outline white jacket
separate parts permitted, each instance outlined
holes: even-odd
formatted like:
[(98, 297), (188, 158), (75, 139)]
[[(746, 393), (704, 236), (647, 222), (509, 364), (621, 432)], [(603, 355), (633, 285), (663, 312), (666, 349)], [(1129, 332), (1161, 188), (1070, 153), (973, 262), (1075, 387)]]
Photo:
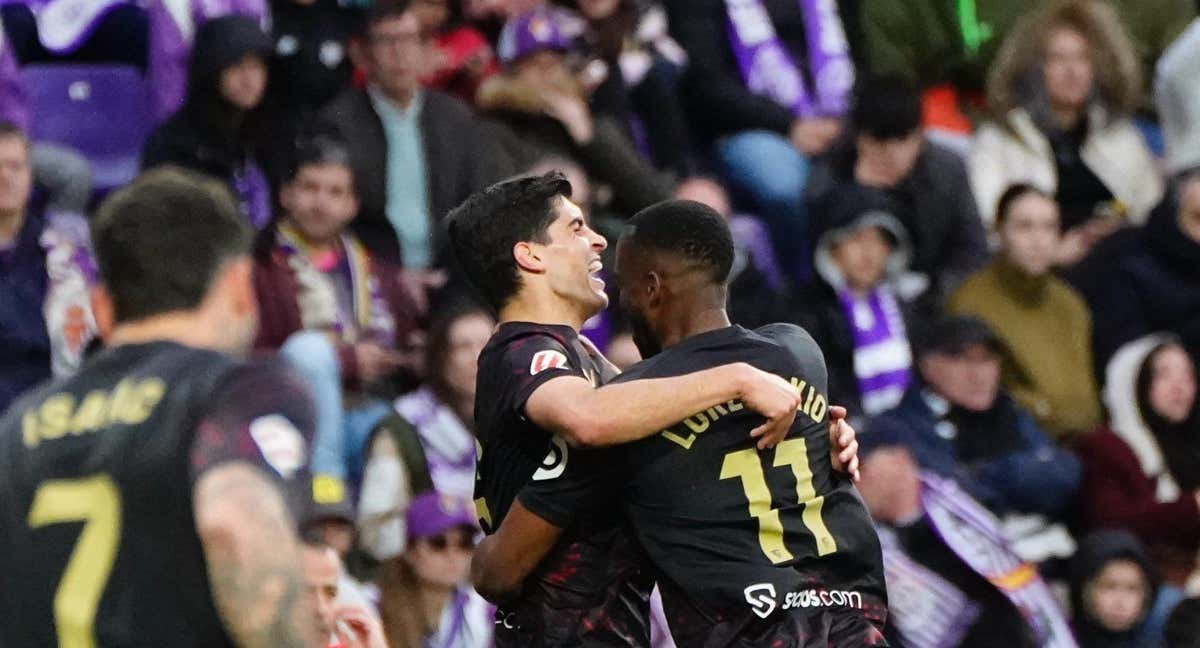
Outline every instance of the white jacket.
[[(990, 122), (981, 126), (974, 139), (968, 158), (970, 178), (982, 220), (990, 227), (994, 224), (996, 206), (1001, 195), (1011, 184), (1028, 183), (1052, 194), (1056, 191), (1058, 181), (1054, 155), (1049, 141), (1034, 123), (1027, 111), (1017, 107), (1007, 114), (1007, 128)], [(1089, 112), (1090, 129), (1081, 150), (1081, 158), (1113, 194), (1126, 205), (1131, 223), (1139, 225), (1145, 222), (1150, 212), (1160, 201), (1164, 188), (1158, 165), (1135, 126), (1125, 118), (1108, 123), (1104, 110), (1096, 105)]]

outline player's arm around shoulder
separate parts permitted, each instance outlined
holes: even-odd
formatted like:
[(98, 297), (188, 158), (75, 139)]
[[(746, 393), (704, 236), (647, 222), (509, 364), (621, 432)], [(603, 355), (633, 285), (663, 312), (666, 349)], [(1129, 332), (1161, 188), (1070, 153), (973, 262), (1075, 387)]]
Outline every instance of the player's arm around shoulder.
[(734, 363), (675, 377), (633, 380), (611, 384), (596, 388), (585, 378), (566, 376), (545, 382), (526, 401), (526, 415), (538, 425), (560, 435), (570, 444), (580, 446), (606, 446), (634, 441), (650, 436), (703, 409), (738, 399), (767, 418), (766, 422), (752, 432), (752, 436), (764, 438), (764, 445), (773, 445), (784, 438), (794, 419), (798, 396), (786, 381), (744, 363)]
[(236, 369), (210, 400), (213, 404), (200, 423), (190, 451), (189, 464), (196, 529), (204, 549), (214, 603), (231, 637), (241, 646), (322, 646), (310, 599), (306, 596), (296, 525), (288, 507), (286, 493), (307, 485), (307, 443), (315, 423), (310, 394), (300, 379), (275, 365), (257, 365)]

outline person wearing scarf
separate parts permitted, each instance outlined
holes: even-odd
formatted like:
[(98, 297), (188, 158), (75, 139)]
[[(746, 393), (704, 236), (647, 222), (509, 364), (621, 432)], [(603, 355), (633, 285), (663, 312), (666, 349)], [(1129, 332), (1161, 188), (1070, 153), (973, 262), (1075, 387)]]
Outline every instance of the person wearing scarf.
[(807, 217), (802, 198), (807, 181), (810, 159), (825, 152), (841, 131), (841, 120), (849, 108), (849, 95), (855, 79), (855, 70), (837, 3), (833, 0), (668, 0), (665, 4), (673, 36), (687, 52), (689, 65), (680, 82), (680, 93), (692, 125), (713, 146), (723, 171), (737, 188), (751, 197), (755, 211), (767, 219), (775, 245), (789, 275), (802, 279), (807, 272), (807, 257), (794, 254), (797, 243), (807, 241)]
[(391, 381), (403, 369), (414, 364), (405, 352), (415, 325), (415, 311), (399, 279), (399, 269), (369, 253), (347, 227), (359, 209), (347, 146), (332, 138), (320, 135), (301, 145), (292, 177), (282, 186), (280, 200), (285, 213), (259, 236), (254, 280), (260, 301), (260, 326), (255, 348), (277, 350), (312, 383), (318, 411), (318, 428), (314, 445), (313, 472), (341, 481), (345, 478), (348, 453), (359, 452), (374, 424), (390, 411), (385, 401), (374, 395), (393, 396)]
[(892, 645), (908, 648), (1074, 648), (1065, 616), (1034, 566), (1020, 559), (1002, 532), (1001, 522), (954, 481), (920, 469), (910, 450), (910, 440), (890, 429), (862, 435), (860, 452), (864, 462), (864, 478), (859, 488), (879, 532), (889, 595), (889, 624), (886, 633)]
[(1183, 598), (1183, 587), (1195, 578), (1200, 540), (1200, 414), (1196, 405), (1196, 381), (1194, 363), (1174, 335), (1154, 333), (1123, 346), (1109, 362), (1103, 397), (1109, 416), (1109, 423), (1084, 439), (1078, 449), (1084, 468), (1081, 508), (1087, 529), (1127, 529), (1142, 539), (1153, 562), (1161, 568), (1164, 584), (1149, 623), (1148, 632), (1160, 631), (1169, 608)]
[(81, 363), (88, 344), (98, 332), (91, 306), (91, 288), (96, 284), (97, 270), (90, 248), (86, 222), (77, 214), (38, 211), (30, 208), (32, 177), (29, 142), (22, 131), (10, 123), (0, 121), (0, 414), (25, 390), (44, 380), (73, 372)]
[(839, 191), (840, 200), (824, 211), (825, 217), (818, 225), (815, 264), (818, 281), (800, 294), (793, 309), (799, 320), (825, 350), (829, 375), (829, 393), (834, 402), (845, 403), (851, 416), (875, 416), (898, 405), (911, 382), (913, 366), (909, 332), (919, 318), (914, 303), (929, 284), (925, 277), (908, 271), (912, 250), (908, 233), (895, 216), (893, 204), (882, 192), (852, 184)]

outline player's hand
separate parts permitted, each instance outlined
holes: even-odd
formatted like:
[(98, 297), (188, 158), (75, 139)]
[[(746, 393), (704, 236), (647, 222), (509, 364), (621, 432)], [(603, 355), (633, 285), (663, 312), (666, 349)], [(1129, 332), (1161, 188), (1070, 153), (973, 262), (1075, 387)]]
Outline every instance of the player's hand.
[(378, 619), (360, 606), (341, 606), (335, 613), (335, 625), (338, 638), (345, 648), (388, 648), (382, 627)]
[(859, 445), (856, 438), (856, 430), (846, 421), (847, 411), (844, 407), (836, 406), (830, 406), (829, 410), (831, 453), (831, 460), (835, 470), (848, 473), (856, 483), (862, 481), (859, 466), (858, 449)]
[(791, 428), (801, 401), (798, 391), (787, 381), (776, 375), (753, 369), (748, 387), (744, 390), (742, 399), (746, 406), (766, 417), (766, 422), (751, 431), (751, 437), (759, 440), (757, 446), (760, 450), (776, 446), (786, 438)]

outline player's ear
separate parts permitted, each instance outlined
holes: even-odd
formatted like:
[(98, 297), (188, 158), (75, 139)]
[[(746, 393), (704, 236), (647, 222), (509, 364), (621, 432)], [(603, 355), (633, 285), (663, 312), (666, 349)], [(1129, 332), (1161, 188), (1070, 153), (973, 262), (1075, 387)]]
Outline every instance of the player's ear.
[(545, 267), (544, 262), (538, 254), (534, 246), (528, 242), (521, 241), (516, 243), (513, 248), (513, 256), (519, 268), (526, 271), (539, 274), (543, 272)]
[(110, 336), (115, 325), (115, 308), (112, 297), (104, 284), (96, 284), (91, 291), (91, 305), (93, 316), (97, 325), (98, 332), (102, 340), (107, 341)]
[(257, 297), (253, 282), (253, 265), (249, 257), (243, 257), (230, 262), (221, 274), (219, 287), (228, 303), (228, 307), (235, 316), (246, 316), (257, 311)]
[(657, 308), (662, 301), (663, 285), (662, 277), (656, 271), (647, 271), (644, 289), (647, 303), (651, 308)]

